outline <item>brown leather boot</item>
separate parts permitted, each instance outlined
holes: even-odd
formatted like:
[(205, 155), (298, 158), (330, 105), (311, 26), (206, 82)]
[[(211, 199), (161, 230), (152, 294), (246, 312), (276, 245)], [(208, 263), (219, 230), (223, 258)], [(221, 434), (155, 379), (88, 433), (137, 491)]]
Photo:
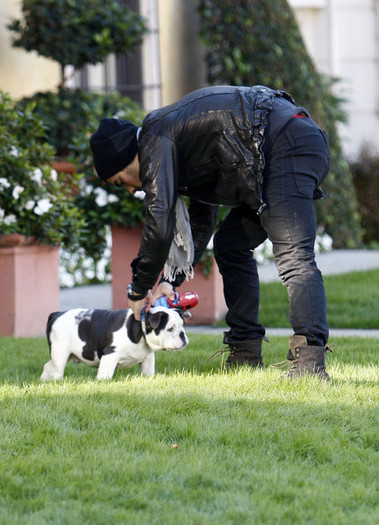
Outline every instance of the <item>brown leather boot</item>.
[(325, 355), (327, 350), (332, 351), (330, 347), (314, 346), (308, 346), (306, 337), (301, 335), (295, 335), (289, 338), (290, 349), (289, 354), (290, 354), (292, 366), (284, 376), (287, 378), (294, 379), (306, 374), (311, 374), (316, 375), (321, 379), (329, 381), (330, 378), (325, 368)]
[(262, 339), (254, 339), (235, 343), (230, 343), (228, 344), (230, 352), (225, 365), (226, 367), (230, 367), (247, 364), (248, 365), (261, 368), (263, 367), (262, 354)]

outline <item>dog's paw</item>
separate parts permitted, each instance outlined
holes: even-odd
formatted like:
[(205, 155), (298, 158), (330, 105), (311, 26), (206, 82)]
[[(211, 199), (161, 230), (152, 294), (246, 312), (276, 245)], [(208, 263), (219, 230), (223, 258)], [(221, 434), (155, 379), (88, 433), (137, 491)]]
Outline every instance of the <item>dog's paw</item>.
[(63, 378), (63, 373), (58, 372), (54, 367), (51, 361), (48, 361), (44, 366), (43, 371), (40, 377), (40, 380), (43, 381), (58, 380)]

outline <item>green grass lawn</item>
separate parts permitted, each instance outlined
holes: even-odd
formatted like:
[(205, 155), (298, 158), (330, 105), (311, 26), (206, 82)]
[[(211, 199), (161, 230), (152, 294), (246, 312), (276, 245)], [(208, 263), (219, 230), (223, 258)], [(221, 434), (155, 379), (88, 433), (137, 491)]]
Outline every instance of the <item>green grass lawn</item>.
[[(275, 524), (376, 525), (379, 521), (378, 492), (378, 339), (337, 338), (334, 354), (328, 353), (327, 367), (333, 381), (325, 383), (310, 377), (293, 382), (281, 381), (281, 371), (271, 368), (255, 371), (245, 368), (235, 372), (223, 372), (220, 357), (207, 362), (208, 357), (221, 347), (222, 336), (190, 335), (190, 346), (181, 352), (157, 354), (157, 374), (152, 378), (140, 378), (137, 367), (116, 372), (114, 380), (100, 383), (95, 380), (95, 370), (71, 363), (67, 366), (65, 379), (56, 383), (39, 383), (38, 378), (49, 355), (45, 339), (0, 339), (1, 368), (0, 373), (0, 523), (33, 525), (54, 524), (162, 524), (166, 525)], [(265, 366), (284, 359), (288, 348), (286, 338), (273, 337), (264, 347)]]
[[(345, 274), (325, 276), (324, 280), (328, 304), (328, 320), (331, 328), (348, 328), (379, 329), (379, 269), (362, 272), (353, 272)], [(261, 283), (260, 320), (266, 327), (290, 327), (288, 316), (288, 304), (287, 289), (279, 282)]]

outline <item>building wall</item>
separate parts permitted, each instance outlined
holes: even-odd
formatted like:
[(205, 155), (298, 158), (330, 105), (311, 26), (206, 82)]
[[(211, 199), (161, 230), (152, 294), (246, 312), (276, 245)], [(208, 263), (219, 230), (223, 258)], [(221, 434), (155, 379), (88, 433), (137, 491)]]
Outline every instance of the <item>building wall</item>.
[[(363, 143), (367, 142), (379, 152), (379, 0), (288, 0), (295, 13), (300, 29), (308, 50), (319, 71), (340, 79), (334, 89), (346, 101), (344, 107), (348, 115), (348, 123), (341, 126), (340, 131), (345, 153), (350, 158), (354, 158), (358, 153)], [(162, 100), (163, 105), (173, 102), (188, 92), (205, 84), (205, 66), (202, 60), (202, 50), (198, 35), (199, 25), (196, 10), (196, 3), (191, 0), (158, 0), (159, 12)]]
[[(142, 57), (141, 62), (141, 78), (138, 78), (137, 85), (142, 84), (142, 93), (138, 92), (138, 96), (135, 99), (148, 111), (161, 107), (161, 84), (159, 31), (158, 10), (158, 0), (140, 0), (137, 2), (129, 3), (124, 0), (123, 5), (128, 5), (133, 9), (138, 10), (141, 16), (145, 17), (148, 27), (148, 31), (144, 36), (140, 52), (133, 56), (133, 60), (138, 60), (138, 56)], [(99, 92), (109, 92), (116, 91), (118, 86), (117, 71), (117, 58), (112, 54), (105, 59), (104, 63), (95, 65), (87, 65), (86, 70), (86, 87), (91, 90)], [(76, 86), (80, 86), (80, 74), (76, 74), (74, 81)], [(122, 79), (126, 80), (128, 76), (127, 69)], [(132, 78), (129, 78), (131, 84), (135, 83)], [(133, 93), (126, 93), (130, 96)]]
[(205, 65), (202, 59), (203, 49), (199, 37), (199, 21), (196, 9), (196, 4), (191, 0), (158, 0), (161, 73), (162, 105), (167, 105), (175, 101), (185, 94), (205, 85)]
[(290, 4), (294, 9), (301, 31), (309, 52), (320, 71), (341, 79), (335, 87), (336, 92), (346, 101), (344, 105), (348, 115), (348, 123), (341, 126), (341, 134), (344, 150), (348, 158), (355, 158), (364, 142), (379, 152), (379, 0), (289, 0)]
[(40, 57), (34, 52), (27, 53), (22, 49), (12, 48), (11, 43), (12, 33), (5, 26), (14, 18), (19, 18), (21, 13), (20, 0), (0, 0), (0, 90), (7, 92), (11, 97), (16, 99), (26, 96), (32, 95), (38, 91), (43, 91), (53, 89), (58, 85), (60, 78), (60, 73), (59, 66), (51, 60)]
[[(289, 0), (290, 5), (294, 8), (305, 43), (319, 70), (341, 79), (335, 89), (346, 101), (345, 106), (349, 119), (348, 124), (341, 126), (341, 134), (345, 151), (348, 157), (355, 158), (363, 142), (367, 142), (379, 151), (379, 0)], [(206, 84), (205, 64), (202, 58), (203, 51), (198, 35), (199, 23), (195, 2), (191, 0), (140, 0), (142, 14), (151, 20), (152, 33), (143, 50), (144, 62), (144, 82), (154, 87), (148, 90), (144, 104), (147, 110), (171, 103), (190, 91)], [(56, 88), (60, 78), (59, 66), (53, 61), (39, 57), (34, 51), (29, 53), (11, 46), (11, 32), (5, 28), (11, 18), (20, 17), (20, 0), (0, 0), (0, 90), (6, 91), (14, 98), (31, 95), (36, 92)], [(97, 85), (103, 74), (101, 66), (91, 69), (91, 84)], [(113, 75), (112, 56), (108, 59), (109, 78)]]

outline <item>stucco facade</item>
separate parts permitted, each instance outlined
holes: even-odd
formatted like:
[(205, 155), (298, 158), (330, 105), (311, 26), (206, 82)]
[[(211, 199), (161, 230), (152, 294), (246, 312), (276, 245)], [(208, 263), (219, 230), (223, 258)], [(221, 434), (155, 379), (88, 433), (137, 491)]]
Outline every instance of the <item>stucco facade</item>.
[[(363, 143), (368, 143), (379, 152), (379, 0), (288, 0), (294, 10), (305, 44), (319, 71), (340, 79), (335, 86), (336, 92), (346, 101), (344, 107), (348, 116), (348, 122), (339, 128), (345, 153), (350, 158), (354, 158), (358, 153)], [(198, 23), (193, 2), (189, 0), (158, 0), (160, 33), (161, 61), (162, 103), (169, 104), (192, 89), (199, 87), (205, 83), (205, 68), (201, 60), (202, 50), (197, 34)]]
[(339, 79), (335, 87), (336, 91), (346, 101), (344, 106), (347, 112), (349, 121), (346, 125), (342, 125), (340, 131), (346, 155), (351, 158), (355, 157), (364, 141), (368, 143), (379, 152), (379, 0), (289, 0), (290, 4), (294, 9), (307, 49), (317, 65), (319, 70)]
[[(294, 8), (305, 43), (319, 70), (341, 79), (336, 88), (346, 101), (345, 107), (350, 121), (341, 127), (341, 134), (346, 154), (352, 158), (357, 154), (363, 142), (368, 142), (379, 151), (379, 0), (289, 0), (290, 5)], [(140, 0), (140, 11), (149, 21), (151, 32), (145, 41), (142, 52), (143, 70), (143, 83), (148, 86), (143, 101), (147, 110), (171, 103), (186, 93), (205, 84), (205, 67), (202, 57), (203, 52), (198, 33), (198, 19), (194, 0)], [(0, 0), (0, 89), (17, 98), (42, 90), (54, 89), (59, 81), (59, 66), (52, 61), (40, 57), (34, 52), (29, 53), (11, 47), (11, 33), (5, 27), (11, 18), (20, 16), (20, 0)], [(110, 57), (106, 65), (89, 68), (90, 85), (99, 86), (105, 76), (112, 79), (114, 58)]]
[(198, 35), (199, 21), (193, 0), (158, 0), (159, 14), (160, 42), (161, 72), (162, 98), (162, 105), (170, 104), (185, 94), (206, 84), (206, 66), (202, 59), (203, 49)]
[(1, 0), (0, 7), (0, 90), (7, 92), (15, 99), (25, 96), (29, 96), (38, 91), (53, 89), (58, 85), (60, 77), (59, 66), (54, 62), (39, 56), (34, 52), (27, 53), (22, 49), (12, 48), (11, 43), (12, 34), (5, 26), (14, 18), (19, 18), (21, 13), (20, 0)]

